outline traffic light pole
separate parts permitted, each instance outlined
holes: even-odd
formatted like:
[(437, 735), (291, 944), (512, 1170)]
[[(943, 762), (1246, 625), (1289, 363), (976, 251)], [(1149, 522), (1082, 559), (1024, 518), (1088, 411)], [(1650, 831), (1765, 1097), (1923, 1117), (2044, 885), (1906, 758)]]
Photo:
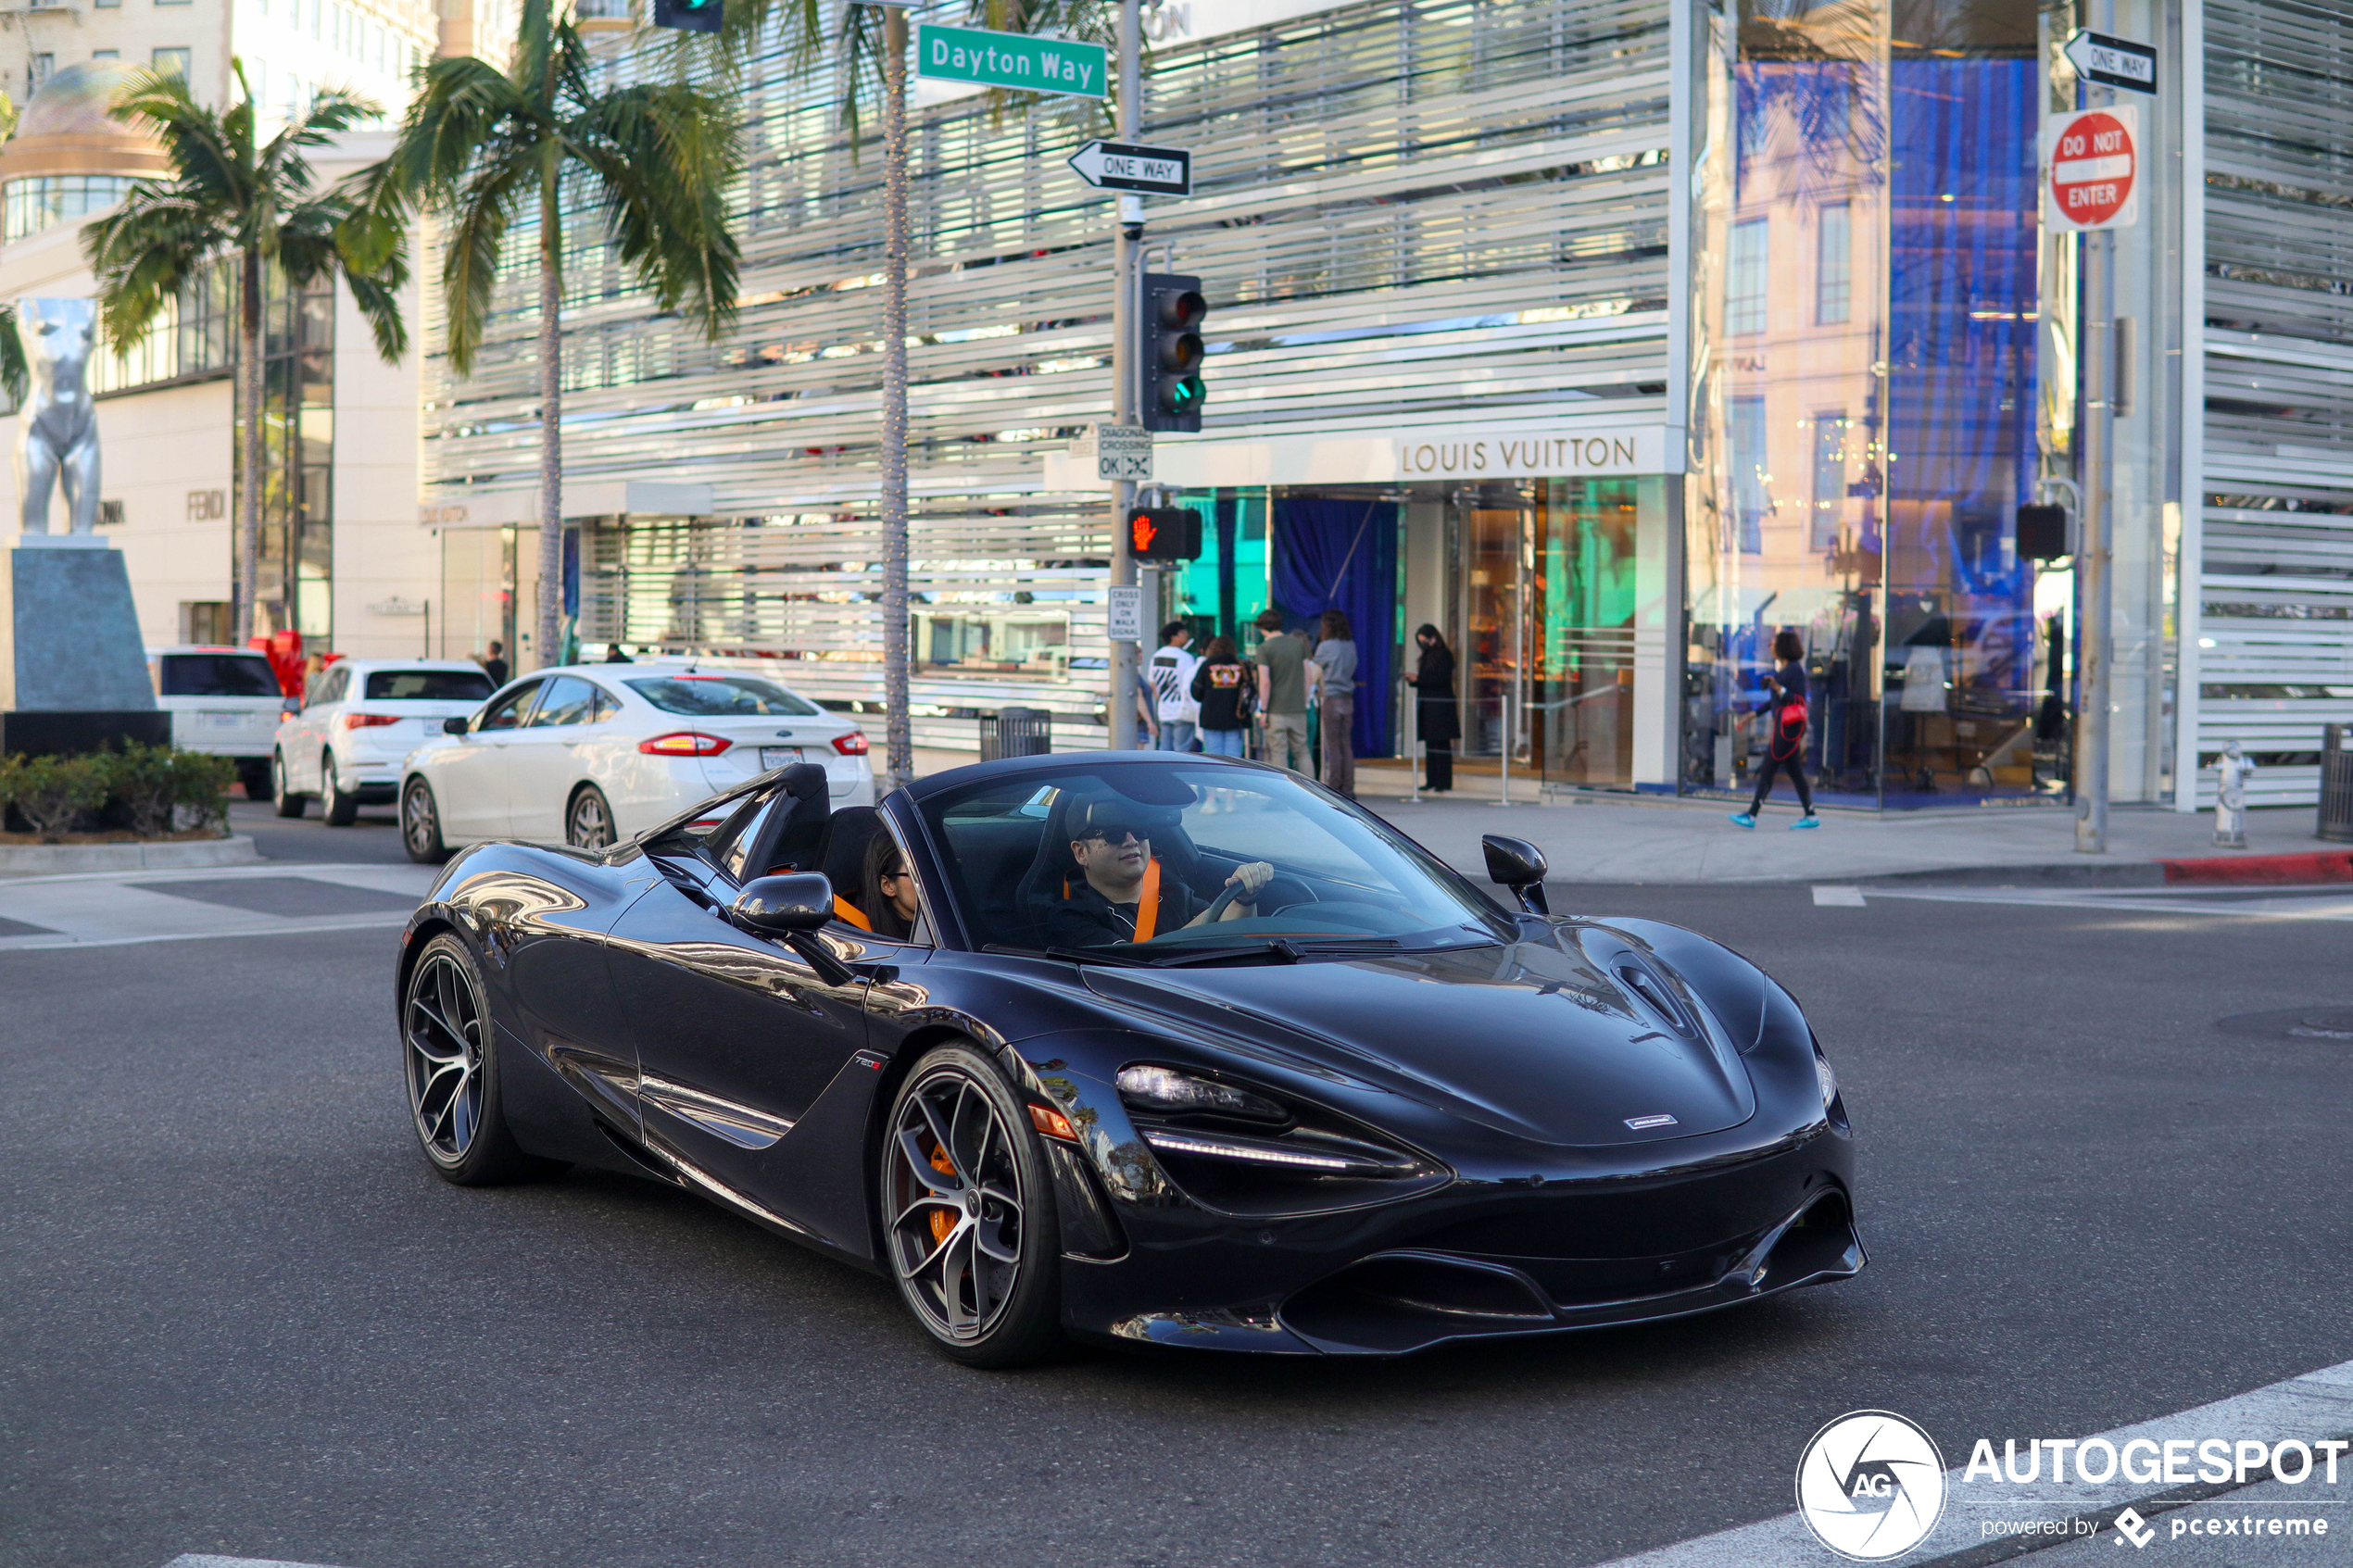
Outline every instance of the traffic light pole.
[[(1136, 393), (1141, 367), (1132, 362), (1137, 295), (1134, 282), (1143, 232), (1142, 199), (1135, 194), (1119, 195), (1114, 240), (1114, 422), (1125, 426), (1140, 422)], [(1140, 0), (1121, 0), (1118, 28), (1119, 86), (1117, 108), (1119, 135), (1133, 143), (1140, 132)], [(1137, 741), (1138, 644), (1115, 639), (1110, 643), (1109, 731), (1112, 749), (1132, 749)], [(1114, 483), (1110, 581), (1115, 587), (1134, 586), (1139, 579), (1124, 521), (1137, 493), (1133, 483), (1123, 481)]]
[[(2099, 855), (2107, 850), (2110, 777), (2113, 521), (2113, 423), (2117, 369), (2114, 321), (2114, 257), (2116, 231), (2108, 228), (2083, 235), (2083, 391), (2078, 589), (2082, 618), (2077, 638), (2081, 701), (2074, 732), (2075, 849)], [(2086, 93), (2087, 101), (2095, 97), (2113, 100), (2113, 91)]]
[(886, 788), (904, 787), (913, 780), (910, 697), (909, 552), (908, 531), (906, 288), (908, 269), (906, 78), (908, 31), (905, 8), (892, 5), (885, 14), (884, 144), (885, 268), (881, 511), (885, 546), (883, 597), (885, 671)]

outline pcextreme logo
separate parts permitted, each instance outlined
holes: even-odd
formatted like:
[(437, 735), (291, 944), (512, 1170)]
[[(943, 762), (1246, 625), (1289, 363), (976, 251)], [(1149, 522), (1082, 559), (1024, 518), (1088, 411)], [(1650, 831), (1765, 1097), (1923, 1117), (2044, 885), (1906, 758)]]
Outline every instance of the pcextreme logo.
[(1813, 1436), (1801, 1455), (1795, 1480), (1798, 1512), (1816, 1537), (1831, 1551), (1857, 1562), (1881, 1562), (1902, 1555), (1925, 1538), (1940, 1519), (1945, 1501), (1944, 1466), (1935, 1443), (1920, 1426), (1894, 1412), (1874, 1410), (1851, 1412), (1829, 1423)]

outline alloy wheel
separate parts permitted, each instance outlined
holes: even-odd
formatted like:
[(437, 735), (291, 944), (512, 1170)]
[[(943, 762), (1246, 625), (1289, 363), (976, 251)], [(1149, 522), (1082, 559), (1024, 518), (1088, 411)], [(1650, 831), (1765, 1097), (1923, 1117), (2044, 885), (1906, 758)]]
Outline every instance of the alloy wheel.
[(902, 1099), (892, 1134), (894, 1149), (886, 1175), (888, 1250), (909, 1298), (937, 1336), (954, 1342), (979, 1339), (998, 1324), (1019, 1286), (1026, 1205), (1012, 1133), (988, 1093), (961, 1067), (948, 1066), (927, 1073)]
[(435, 807), (429, 789), (421, 782), (411, 784), (403, 794), (401, 814), (404, 840), (412, 859), (422, 861), (436, 857), (441, 848)]
[(484, 1080), (482, 1073), (484, 1017), (471, 977), (448, 953), (429, 953), (411, 980), (403, 1021), (407, 1073), (413, 1116), (421, 1140), (436, 1162), (455, 1165), (469, 1152), (481, 1127)]
[(600, 792), (591, 787), (579, 791), (573, 798), (569, 814), (567, 840), (574, 847), (599, 849), (610, 847), (615, 838), (606, 801)]

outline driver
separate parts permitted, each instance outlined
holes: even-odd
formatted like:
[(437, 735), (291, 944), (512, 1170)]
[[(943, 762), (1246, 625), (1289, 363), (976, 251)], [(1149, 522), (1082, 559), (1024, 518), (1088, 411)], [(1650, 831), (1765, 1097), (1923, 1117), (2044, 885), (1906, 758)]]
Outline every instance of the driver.
[[(1047, 919), (1048, 941), (1057, 947), (1087, 947), (1150, 939), (1167, 931), (1203, 924), (1209, 908), (1180, 877), (1162, 878), (1151, 856), (1151, 823), (1143, 814), (1117, 800), (1096, 800), (1075, 808), (1070, 815), (1071, 854), (1081, 875), (1069, 880)], [(1261, 861), (1241, 864), (1227, 881), (1240, 891), (1219, 918), (1231, 921), (1256, 913), (1254, 897), (1273, 874), (1272, 865)], [(1156, 894), (1149, 920), (1143, 907), (1148, 889)]]

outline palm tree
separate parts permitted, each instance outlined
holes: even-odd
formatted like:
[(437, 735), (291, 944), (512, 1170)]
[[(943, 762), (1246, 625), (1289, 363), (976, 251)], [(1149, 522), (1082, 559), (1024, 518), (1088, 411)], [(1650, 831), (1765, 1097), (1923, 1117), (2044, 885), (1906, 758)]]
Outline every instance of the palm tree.
[(376, 255), (419, 206), (442, 223), (447, 349), (452, 370), (470, 375), (483, 339), (507, 234), (518, 219), (535, 207), (538, 246), (537, 365), (540, 397), (540, 564), (535, 656), (542, 666), (557, 659), (562, 523), (560, 421), (564, 207), (594, 208), (620, 257), (665, 311), (686, 307), (714, 340), (735, 318), (738, 249), (725, 224), (727, 195), (744, 163), (740, 121), (724, 99), (682, 80), (604, 86), (572, 21), (546, 0), (525, 0), (510, 69), (473, 57), (438, 58), (424, 71), (390, 157), (362, 178), (370, 201), (350, 232), (362, 254)]
[(237, 642), (253, 634), (264, 474), (262, 329), (265, 270), (273, 266), (296, 289), (342, 272), (385, 361), (397, 361), (408, 341), (396, 301), (407, 274), (405, 243), (396, 232), (363, 259), (338, 245), (337, 231), (353, 211), (353, 197), (339, 190), (318, 193), (307, 152), (381, 113), (365, 98), (335, 91), (321, 93), (303, 115), (263, 143), (258, 134), (259, 110), (239, 62), (232, 62), (240, 97), (220, 114), (200, 105), (180, 72), (140, 71), (129, 79), (110, 113), (122, 121), (143, 123), (162, 144), (170, 172), (135, 183), (117, 208), (83, 228), (83, 246), (99, 285), (103, 333), (119, 353), (131, 346), (171, 301), (193, 299), (223, 262), (236, 268), (238, 301), (237, 401), (241, 420), (239, 544), (233, 613)]

